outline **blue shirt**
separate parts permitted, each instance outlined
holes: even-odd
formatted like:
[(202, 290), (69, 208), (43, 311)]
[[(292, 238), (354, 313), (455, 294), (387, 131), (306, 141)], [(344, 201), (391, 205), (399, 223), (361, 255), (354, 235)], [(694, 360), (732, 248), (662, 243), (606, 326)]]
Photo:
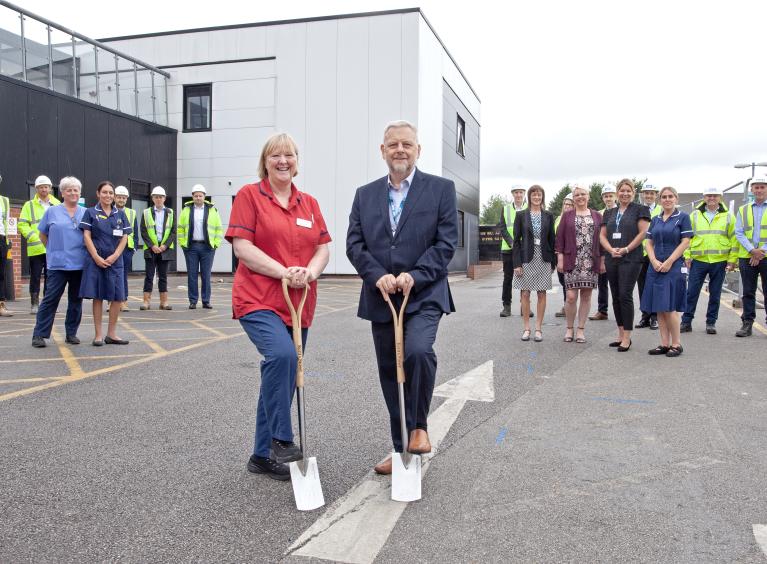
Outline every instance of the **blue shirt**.
[(79, 225), (79, 229), (91, 231), (91, 239), (100, 257), (107, 258), (115, 252), (123, 236), (130, 235), (132, 229), (123, 210), (119, 210), (113, 206), (108, 217), (98, 203), (95, 207), (86, 209)]
[(75, 209), (74, 216), (70, 216), (64, 204), (48, 207), (38, 226), (39, 232), (46, 235), (48, 239), (46, 247), (46, 258), (47, 268), (51, 270), (82, 270), (88, 257), (87, 251), (84, 244), (82, 231), (77, 228), (86, 210), (79, 206)]
[(401, 182), (399, 190), (395, 188), (388, 177), (388, 190), (389, 212), (389, 216), (392, 233), (395, 233), (404, 206), (407, 195), (415, 173), (416, 167), (413, 167), (413, 169), (408, 177)]
[[(690, 238), (694, 235), (689, 215), (683, 212), (676, 210), (667, 220), (663, 220), (663, 212), (652, 219), (645, 238), (653, 241), (653, 248), (656, 258), (661, 261), (667, 260), (681, 242), (682, 238)], [(683, 256), (680, 256), (678, 261), (683, 260)]]
[[(745, 235), (741, 216), (740, 212), (736, 214), (736, 221), (735, 232), (736, 238), (741, 245), (749, 252), (755, 248), (758, 248), (760, 239), (761, 232), (760, 228), (763, 214), (767, 208), (767, 201), (760, 204), (753, 202), (752, 204), (754, 224), (752, 234), (752, 239), (749, 241)], [(767, 243), (761, 247), (767, 251)]]

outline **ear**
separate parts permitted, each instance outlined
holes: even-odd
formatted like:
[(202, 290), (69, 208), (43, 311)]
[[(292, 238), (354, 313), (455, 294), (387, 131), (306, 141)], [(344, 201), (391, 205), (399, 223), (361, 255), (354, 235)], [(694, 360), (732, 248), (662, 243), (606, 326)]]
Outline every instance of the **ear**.
[(421, 146), (419, 143), (417, 146), (417, 158), (420, 158), (421, 150)]
[(383, 160), (386, 160), (385, 153), (385, 148), (384, 144), (381, 144), (380, 147), (381, 155)]

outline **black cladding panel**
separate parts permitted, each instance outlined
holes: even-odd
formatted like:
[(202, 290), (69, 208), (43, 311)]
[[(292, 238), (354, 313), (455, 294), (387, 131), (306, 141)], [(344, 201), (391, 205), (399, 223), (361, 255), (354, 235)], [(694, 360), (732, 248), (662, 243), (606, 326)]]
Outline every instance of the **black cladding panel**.
[(56, 103), (51, 103), (50, 97), (44, 93), (33, 90), (28, 90), (28, 165), (27, 178), (32, 181), (39, 175), (43, 174), (52, 178), (57, 176), (58, 166), (58, 109)]
[(58, 100), (58, 174), (54, 182), (65, 176), (73, 176), (82, 179), (85, 171), (85, 109), (79, 104), (63, 100)]
[(0, 193), (16, 201), (22, 201), (28, 198), (27, 182), (28, 178), (27, 172), (28, 146), (27, 90), (16, 84), (0, 80), (0, 173), (3, 177), (3, 181), (0, 187)]

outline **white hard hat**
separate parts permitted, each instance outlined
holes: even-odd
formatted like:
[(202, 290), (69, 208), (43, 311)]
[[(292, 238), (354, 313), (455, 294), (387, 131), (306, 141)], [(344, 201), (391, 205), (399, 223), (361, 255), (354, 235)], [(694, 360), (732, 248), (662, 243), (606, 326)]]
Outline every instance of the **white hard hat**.
[(192, 187), (191, 192), (193, 194), (196, 192), (202, 192), (203, 194), (207, 194), (206, 189), (202, 184), (197, 184)]
[(124, 186), (120, 185), (115, 188), (115, 195), (129, 196), (129, 193), (128, 189)]
[(642, 187), (640, 191), (642, 192), (649, 191), (658, 192), (659, 190), (655, 185), (647, 183), (645, 183)]
[(723, 193), (721, 189), (714, 187), (708, 187), (703, 190), (703, 194), (704, 196), (709, 195), (716, 195), (721, 196)]
[[(564, 196), (563, 201), (566, 200), (574, 201), (573, 193), (571, 192)], [(578, 187), (577, 185), (576, 187)]]
[(767, 184), (767, 178), (761, 177), (755, 177), (757, 178), (752, 178), (750, 182), (750, 185), (757, 184)]
[(52, 186), (52, 182), (51, 182), (50, 178), (44, 175), (41, 175), (36, 178), (35, 183), (35, 187), (42, 186), (40, 185), (45, 185)]
[(526, 189), (521, 185), (513, 185), (511, 189), (512, 192), (519, 191), (526, 191)]
[(605, 184), (602, 189), (601, 194), (604, 195), (610, 193), (616, 194), (616, 189), (615, 185), (611, 184)]
[(151, 196), (159, 195), (164, 196), (166, 196), (166, 192), (162, 186), (157, 186), (153, 188), (151, 192)]

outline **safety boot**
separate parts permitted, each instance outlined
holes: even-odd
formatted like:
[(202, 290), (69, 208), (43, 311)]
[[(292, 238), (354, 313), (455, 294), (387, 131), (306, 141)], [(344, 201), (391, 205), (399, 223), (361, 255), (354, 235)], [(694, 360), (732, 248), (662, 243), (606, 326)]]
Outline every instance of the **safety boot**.
[(160, 304), (159, 309), (164, 310), (172, 310), (172, 306), (168, 303), (168, 292), (160, 292)]
[(39, 293), (31, 293), (30, 296), (31, 304), (30, 315), (36, 315), (38, 311), (39, 307)]
[(501, 317), (511, 317), (510, 304), (503, 304), (503, 308), (499, 315)]
[(151, 292), (144, 292), (143, 295), (143, 302), (141, 306), (140, 305), (140, 310), (144, 311), (145, 310), (149, 310), (150, 306)]
[(11, 317), (14, 315), (13, 314), (9, 312), (6, 306), (4, 301), (0, 301), (0, 317)]
[(128, 302), (126, 301), (121, 303), (120, 310), (122, 312), (126, 312), (131, 311), (128, 305)]
[(743, 321), (742, 326), (735, 334), (736, 337), (748, 337), (752, 336), (752, 331), (753, 319), (748, 321)]

